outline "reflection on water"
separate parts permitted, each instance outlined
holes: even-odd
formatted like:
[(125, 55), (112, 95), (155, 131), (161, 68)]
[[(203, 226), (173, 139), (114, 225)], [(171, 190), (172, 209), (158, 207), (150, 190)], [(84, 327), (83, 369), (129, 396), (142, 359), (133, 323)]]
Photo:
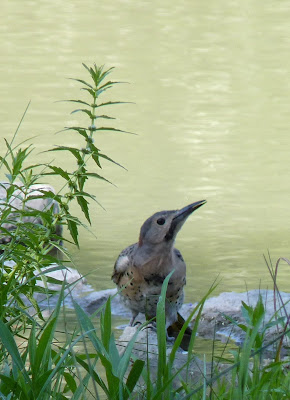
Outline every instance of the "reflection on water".
[[(188, 267), (186, 299), (193, 302), (203, 295), (217, 277), (220, 282), (217, 292), (271, 285), (262, 255), (269, 249), (274, 261), (278, 256), (288, 256), (290, 230), (287, 222), (290, 217), (289, 196), (290, 190), (288, 150), (289, 146), (290, 99), (289, 80), (290, 4), (286, 1), (264, 3), (263, 8), (257, 3), (232, 0), (222, 6), (213, 1), (201, 3), (184, 0), (169, 8), (166, 2), (135, 2), (126, 0), (99, 2), (88, 0), (82, 2), (34, 1), (28, 3), (3, 1), (0, 48), (3, 59), (0, 66), (1, 86), (1, 136), (11, 136), (28, 101), (33, 100), (22, 128), (20, 140), (37, 134), (35, 161), (51, 156), (38, 153), (54, 144), (80, 145), (78, 139), (67, 134), (51, 135), (63, 127), (78, 122), (76, 115), (69, 116), (70, 105), (54, 101), (82, 96), (76, 83), (64, 78), (71, 77), (87, 78), (81, 62), (117, 66), (113, 78), (131, 82), (111, 91), (112, 98), (136, 102), (113, 109), (112, 114), (119, 118), (116, 125), (139, 135), (104, 134), (95, 140), (99, 148), (127, 167), (128, 173), (111, 165), (104, 164), (103, 175), (117, 184), (118, 188), (96, 181), (91, 182), (88, 188), (106, 208), (105, 212), (92, 203), (91, 209), (93, 223), (92, 230), (97, 238), (85, 231), (81, 232), (81, 251), (74, 253), (77, 267), (97, 290), (112, 287), (110, 276), (114, 262), (121, 249), (137, 240), (140, 226), (145, 219), (158, 210), (180, 208), (196, 200), (207, 199), (207, 205), (192, 215), (178, 236), (177, 247), (182, 251)], [(288, 290), (289, 267), (283, 266), (280, 272), (281, 289)], [(73, 168), (72, 160), (67, 160), (65, 168)], [(58, 188), (61, 183), (51, 181)]]

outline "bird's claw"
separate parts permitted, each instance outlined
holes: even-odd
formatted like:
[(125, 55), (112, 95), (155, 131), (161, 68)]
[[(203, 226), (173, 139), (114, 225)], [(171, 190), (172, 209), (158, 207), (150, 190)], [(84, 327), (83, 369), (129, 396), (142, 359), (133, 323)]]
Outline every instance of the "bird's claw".
[(173, 343), (175, 341), (175, 337), (171, 336), (168, 335), (167, 330), (166, 333), (166, 340), (169, 342)]
[(152, 329), (153, 331), (157, 331), (157, 329), (156, 322), (153, 321), (149, 323), (145, 326), (144, 327), (143, 329)]
[(139, 321), (135, 321), (133, 325), (135, 328), (135, 326), (139, 326), (143, 324)]

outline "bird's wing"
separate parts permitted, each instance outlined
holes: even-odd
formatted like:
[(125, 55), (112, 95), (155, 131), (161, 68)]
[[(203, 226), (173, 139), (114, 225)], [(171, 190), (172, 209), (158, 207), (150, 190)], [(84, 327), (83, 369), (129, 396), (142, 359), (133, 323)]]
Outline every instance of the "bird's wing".
[(135, 243), (128, 247), (123, 250), (120, 254), (116, 261), (114, 266), (114, 270), (112, 275), (112, 279), (117, 286), (119, 282), (122, 277), (126, 272), (131, 265), (132, 261), (132, 255), (137, 245), (137, 243)]
[(184, 262), (184, 261), (183, 257), (181, 253), (178, 249), (174, 248), (174, 253), (178, 258), (179, 259), (183, 262)]

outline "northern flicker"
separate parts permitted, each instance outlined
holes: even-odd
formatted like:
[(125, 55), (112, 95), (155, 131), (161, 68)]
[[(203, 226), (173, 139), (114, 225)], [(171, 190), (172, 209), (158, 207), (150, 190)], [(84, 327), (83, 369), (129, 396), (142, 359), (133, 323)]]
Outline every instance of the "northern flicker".
[(180, 251), (174, 248), (174, 242), (177, 234), (189, 215), (207, 202), (203, 200), (191, 204), (179, 210), (165, 211), (158, 212), (153, 215), (144, 222), (141, 228), (138, 242), (124, 249), (120, 254), (115, 264), (112, 279), (120, 290), (121, 298), (125, 306), (131, 310), (132, 314), (130, 325), (132, 326), (138, 314), (141, 313), (145, 314), (147, 319), (155, 318), (156, 314), (156, 309), (161, 291), (162, 284), (165, 278), (170, 272), (175, 270), (169, 281), (166, 297), (166, 327), (169, 327), (180, 319), (178, 312), (183, 303), (184, 297), (184, 287), (186, 283), (186, 265)]

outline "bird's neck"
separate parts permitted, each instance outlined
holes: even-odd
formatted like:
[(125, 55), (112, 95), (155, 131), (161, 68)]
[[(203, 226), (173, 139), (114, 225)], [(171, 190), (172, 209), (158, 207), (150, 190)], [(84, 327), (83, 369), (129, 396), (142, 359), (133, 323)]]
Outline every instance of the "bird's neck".
[(173, 244), (166, 243), (164, 246), (164, 243), (159, 244), (155, 245), (143, 243), (142, 245), (137, 248), (134, 258), (134, 263), (137, 267), (141, 267), (146, 264), (153, 263), (158, 265), (165, 264), (169, 265), (171, 260), (173, 259)]

